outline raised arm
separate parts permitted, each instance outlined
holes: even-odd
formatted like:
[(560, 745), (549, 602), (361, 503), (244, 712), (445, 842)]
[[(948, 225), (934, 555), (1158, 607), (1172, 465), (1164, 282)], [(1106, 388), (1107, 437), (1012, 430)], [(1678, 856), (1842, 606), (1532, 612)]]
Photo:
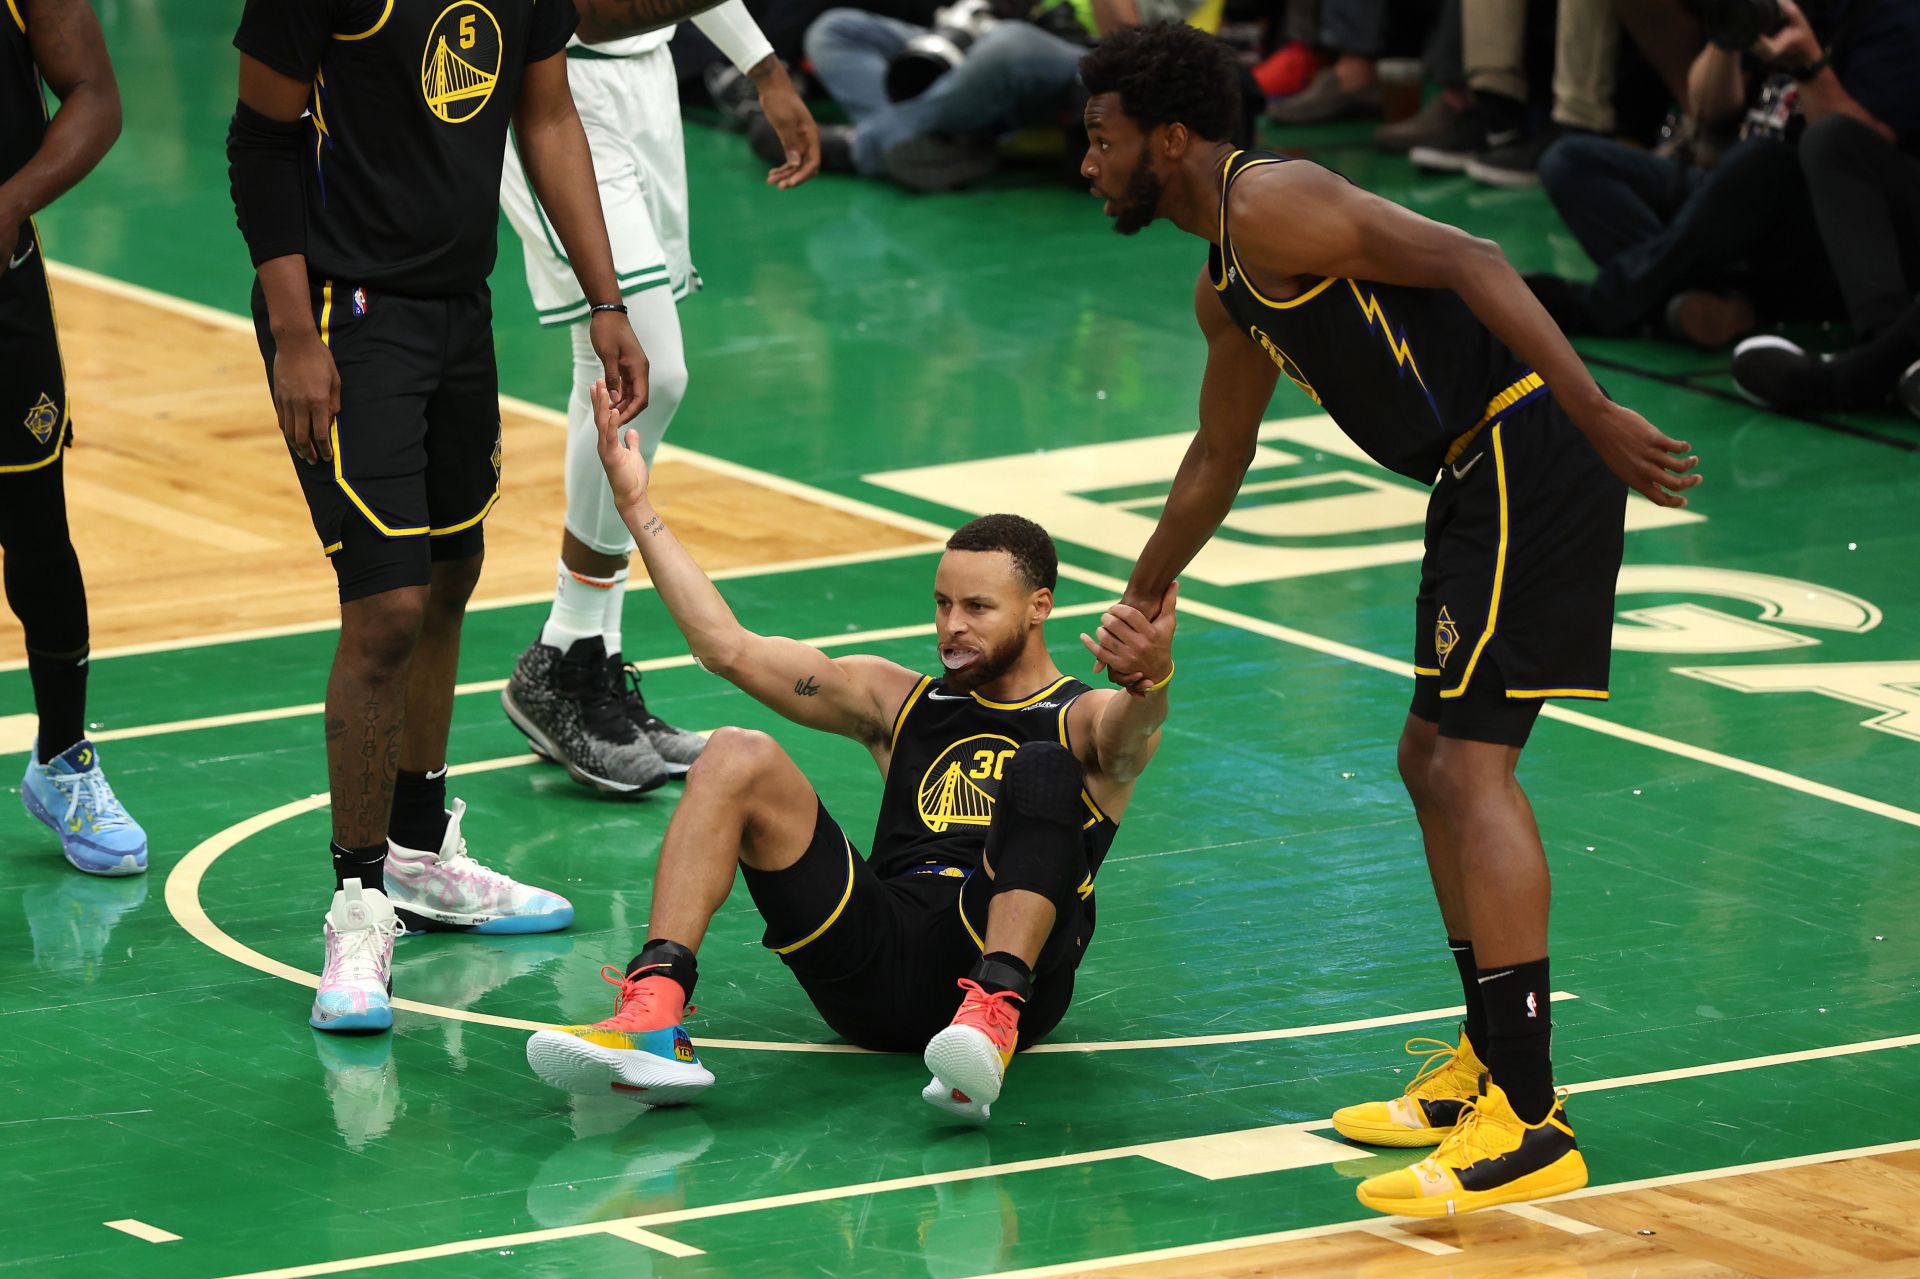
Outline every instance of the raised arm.
[(1152, 618), (1170, 584), (1209, 540), (1230, 509), (1254, 455), (1259, 427), (1274, 392), (1279, 369), (1248, 335), (1241, 333), (1227, 314), (1205, 271), (1196, 282), (1194, 312), (1207, 343), (1207, 358), (1199, 402), (1199, 427), (1180, 465), (1157, 527), (1139, 556), (1122, 601)]
[[(1093, 635), (1081, 634), (1081, 642), (1128, 687), (1129, 695), (1103, 690), (1083, 695), (1069, 713), (1069, 737), (1090, 774), (1118, 787), (1133, 784), (1158, 748), (1160, 730), (1168, 712), (1168, 691), (1176, 671), (1171, 650), (1176, 621), (1177, 582), (1168, 586), (1152, 618), (1126, 604), (1117, 604), (1107, 612)], [(1126, 795), (1109, 792), (1100, 798), (1111, 811), (1124, 802)]]
[(858, 740), (883, 760), (890, 749), (893, 718), (922, 677), (885, 659), (862, 655), (832, 659), (819, 649), (792, 639), (758, 635), (741, 625), (716, 587), (674, 535), (651, 504), (647, 469), (638, 450), (638, 433), (620, 431), (603, 385), (596, 384), (593, 403), (600, 434), (600, 455), (620, 513), (632, 533), (655, 588), (699, 664), (795, 723)]
[(621, 308), (594, 311), (589, 331), (594, 349), (601, 360), (619, 421), (624, 424), (645, 408), (648, 396), (648, 362), (624, 312), (587, 138), (571, 95), (564, 51), (529, 63), (514, 117), (514, 129), (527, 177), (559, 239), (589, 304)]
[(1690, 447), (1665, 435), (1637, 413), (1606, 398), (1574, 350), (1496, 245), (1372, 195), (1317, 165), (1298, 162), (1254, 170), (1237, 181), (1230, 196), (1235, 249), (1242, 266), (1271, 281), (1300, 275), (1351, 278), (1416, 287), (1452, 289), (1494, 336), (1538, 372), (1559, 404), (1614, 472), (1631, 487), (1662, 506), (1685, 506), (1684, 491), (1698, 484), (1697, 457), (1677, 458)]
[[(96, 15), (86, 0), (26, 0), (20, 9), (33, 59), (61, 104), (35, 154), (0, 188), (0, 275), (8, 269), (22, 224), (86, 176), (97, 165), (117, 139), (121, 126), (121, 103), (114, 72)], [(13, 21), (10, 13), (0, 21)]]

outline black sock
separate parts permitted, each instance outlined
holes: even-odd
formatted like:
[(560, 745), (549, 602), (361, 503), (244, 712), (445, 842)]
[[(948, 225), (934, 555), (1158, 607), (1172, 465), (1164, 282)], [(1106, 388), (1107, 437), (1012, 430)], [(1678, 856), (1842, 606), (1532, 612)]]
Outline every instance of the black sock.
[(1489, 1038), (1486, 1060), (1493, 1081), (1502, 1088), (1516, 1113), (1527, 1124), (1537, 1124), (1551, 1112), (1554, 1102), (1552, 1075), (1548, 958), (1480, 971), (1478, 980), (1485, 1006)]
[(626, 970), (629, 979), (636, 977), (642, 969), (653, 969), (648, 975), (666, 976), (682, 986), (686, 1000), (691, 1000), (698, 977), (697, 960), (693, 951), (678, 943), (662, 939), (649, 939), (644, 944), (641, 952), (631, 960)]
[(1488, 1059), (1488, 1034), (1486, 1006), (1477, 978), (1478, 974), (1471, 941), (1448, 937), (1447, 944), (1457, 967), (1464, 995), (1465, 1013), (1463, 1032), (1473, 1051), (1484, 1064)]
[(445, 835), (448, 819), (445, 803), (447, 768), (443, 765), (437, 770), (426, 773), (397, 770), (389, 827), (391, 839), (404, 848), (437, 852)]
[(364, 889), (384, 890), (384, 863), (388, 848), (387, 843), (383, 841), (377, 845), (361, 848), (347, 848), (333, 842), (330, 846), (337, 890), (343, 888), (347, 879), (358, 879)]
[(88, 669), (88, 648), (84, 643), (76, 652), (54, 655), (28, 651), (28, 667), (38, 719), (37, 761), (43, 765), (85, 738), (85, 704)]
[(1026, 962), (1010, 952), (988, 952), (983, 955), (970, 974), (970, 979), (988, 993), (1010, 992), (1024, 1002), (1031, 994), (1033, 979), (1032, 969)]

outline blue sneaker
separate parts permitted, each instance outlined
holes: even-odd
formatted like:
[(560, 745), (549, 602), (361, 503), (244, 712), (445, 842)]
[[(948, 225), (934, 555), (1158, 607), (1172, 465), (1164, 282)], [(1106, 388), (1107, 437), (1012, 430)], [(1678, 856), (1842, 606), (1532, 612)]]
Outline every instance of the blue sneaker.
[(45, 765), (37, 763), (37, 746), (29, 758), (20, 791), (25, 811), (58, 834), (66, 860), (85, 873), (106, 876), (124, 876), (145, 873), (148, 863), (148, 838), (119, 802), (101, 769), (98, 754), (90, 741), (83, 739)]

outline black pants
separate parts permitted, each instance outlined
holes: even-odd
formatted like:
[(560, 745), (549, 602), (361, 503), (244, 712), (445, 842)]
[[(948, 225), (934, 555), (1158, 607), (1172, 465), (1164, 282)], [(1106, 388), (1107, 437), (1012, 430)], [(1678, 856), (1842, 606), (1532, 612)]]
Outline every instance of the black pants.
[(1588, 296), (1596, 327), (1605, 334), (1626, 334), (1657, 318), (1671, 296), (1693, 288), (1738, 287), (1771, 315), (1782, 318), (1822, 318), (1838, 309), (1838, 299), (1797, 155), (1784, 141), (1751, 138), (1730, 148), (1712, 170), (1687, 167), (1613, 140), (1574, 136), (1559, 140), (1544, 153), (1538, 170), (1543, 184), (1557, 211), (1600, 270)]
[(1836, 114), (1810, 125), (1801, 138), (1799, 153), (1817, 223), (1852, 325), (1868, 337), (1886, 328), (1910, 306), (1920, 289), (1920, 159), (1898, 148), (1861, 121)]

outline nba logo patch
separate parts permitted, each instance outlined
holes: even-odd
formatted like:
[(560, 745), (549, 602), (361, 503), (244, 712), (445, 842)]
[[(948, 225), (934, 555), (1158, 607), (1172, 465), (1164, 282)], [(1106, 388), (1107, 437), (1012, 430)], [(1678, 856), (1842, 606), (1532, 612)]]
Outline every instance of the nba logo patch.
[(356, 317), (366, 315), (368, 308), (368, 298), (364, 286), (358, 286), (353, 289), (351, 297), (352, 312)]

